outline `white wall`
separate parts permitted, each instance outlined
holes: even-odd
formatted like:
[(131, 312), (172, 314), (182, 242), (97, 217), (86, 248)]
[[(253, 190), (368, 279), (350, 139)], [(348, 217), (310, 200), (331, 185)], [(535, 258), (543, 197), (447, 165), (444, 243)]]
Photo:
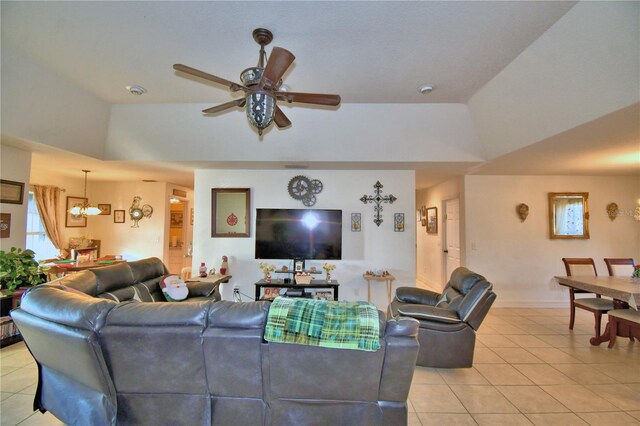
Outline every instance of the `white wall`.
[(8, 250), (12, 247), (25, 248), (26, 238), (26, 225), (27, 203), (29, 187), (29, 181), (31, 162), (31, 153), (26, 151), (4, 145), (0, 145), (0, 175), (2, 179), (24, 183), (23, 204), (10, 204), (4, 203), (0, 204), (0, 212), (11, 214), (10, 237), (0, 239), (0, 249), (4, 250)]
[[(483, 275), (494, 284), (497, 295), (496, 306), (521, 306), (541, 307), (568, 306), (568, 297), (566, 289), (557, 285), (552, 277), (565, 274), (561, 257), (593, 257), (600, 275), (608, 274), (603, 257), (631, 257), (640, 262), (640, 222), (633, 220), (633, 211), (640, 198), (640, 177), (502, 176), (465, 176), (465, 199), (467, 267)], [(549, 239), (548, 202), (548, 192), (575, 192), (589, 192), (588, 206), (590, 213), (590, 239), (584, 240)], [(612, 222), (607, 216), (606, 205), (615, 201), (623, 214)], [(521, 203), (527, 203), (531, 209), (526, 222), (521, 222), (516, 213), (516, 206)]]
[[(332, 262), (338, 266), (331, 275), (340, 282), (340, 300), (367, 300), (367, 287), (362, 275), (366, 270), (379, 268), (386, 269), (396, 277), (396, 285), (415, 286), (415, 175), (413, 171), (345, 171), (311, 170), (298, 171), (284, 170), (197, 170), (195, 174), (195, 210), (193, 267), (197, 268), (203, 260), (209, 268), (219, 268), (222, 256), (229, 256), (229, 268), (233, 278), (229, 285), (222, 285), (223, 299), (232, 299), (232, 287), (237, 284), (243, 294), (254, 297), (254, 283), (262, 277), (254, 256), (255, 232), (255, 208), (304, 208), (303, 204), (288, 195), (287, 186), (291, 178), (300, 174), (323, 182), (323, 191), (317, 195), (317, 201), (313, 208), (324, 209), (341, 209), (343, 213), (343, 260)], [(251, 188), (251, 221), (250, 238), (211, 238), (211, 190), (215, 187)], [(379, 228), (373, 222), (373, 204), (363, 204), (359, 199), (364, 195), (373, 195), (373, 186), (378, 180), (384, 185), (381, 195), (395, 195), (398, 199), (393, 205), (384, 205), (383, 222)], [(385, 310), (387, 303), (386, 290), (383, 284), (372, 283), (372, 301)], [(362, 212), (362, 232), (350, 232), (350, 213)], [(405, 213), (405, 232), (393, 232), (393, 213)], [(323, 261), (309, 262), (307, 267), (315, 266), (319, 269)], [(274, 262), (278, 267), (289, 263), (284, 261)]]
[(423, 207), (438, 207), (438, 234), (428, 234), (425, 227), (419, 225), (417, 229), (417, 277), (431, 287), (439, 289), (444, 287), (448, 279), (445, 272), (445, 268), (443, 248), (445, 244), (445, 230), (444, 209), (446, 200), (460, 199), (460, 222), (461, 264), (464, 264), (465, 255), (464, 246), (464, 181), (462, 177), (457, 177), (430, 188), (417, 192), (416, 201), (417, 208)]

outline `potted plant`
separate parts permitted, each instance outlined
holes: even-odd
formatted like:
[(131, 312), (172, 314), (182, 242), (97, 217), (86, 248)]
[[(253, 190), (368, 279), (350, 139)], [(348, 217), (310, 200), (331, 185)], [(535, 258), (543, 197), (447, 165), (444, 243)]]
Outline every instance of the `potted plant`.
[[(18, 287), (28, 285), (32, 286), (41, 283), (45, 281), (41, 275), (45, 268), (39, 266), (38, 262), (34, 260), (35, 253), (30, 249), (25, 250), (13, 247), (7, 252), (0, 249), (0, 282), (2, 285), (4, 296), (2, 299), (2, 310), (0, 316), (6, 316), (11, 308), (11, 297)], [(8, 308), (4, 308), (8, 302)]]

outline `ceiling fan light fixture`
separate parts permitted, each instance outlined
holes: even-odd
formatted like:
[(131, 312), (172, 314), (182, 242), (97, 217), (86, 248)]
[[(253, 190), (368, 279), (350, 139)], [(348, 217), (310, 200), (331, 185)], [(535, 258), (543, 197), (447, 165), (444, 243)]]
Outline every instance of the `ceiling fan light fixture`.
[(250, 123), (258, 129), (259, 135), (262, 135), (262, 131), (272, 123), (275, 112), (275, 99), (266, 93), (262, 92), (253, 92), (255, 93), (248, 94), (246, 98), (246, 112)]

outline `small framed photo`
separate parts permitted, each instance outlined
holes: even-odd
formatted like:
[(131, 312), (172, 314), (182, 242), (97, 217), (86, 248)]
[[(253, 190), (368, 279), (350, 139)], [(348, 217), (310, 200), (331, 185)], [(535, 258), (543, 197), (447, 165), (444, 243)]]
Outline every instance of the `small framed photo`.
[(11, 214), (9, 213), (0, 213), (0, 238), (9, 238), (10, 236), (11, 218)]
[(263, 295), (263, 299), (268, 300), (272, 300), (274, 299), (280, 295), (280, 291), (281, 289), (277, 287), (266, 287), (268, 288), (264, 288)]
[(426, 232), (429, 233), (437, 234), (438, 228), (438, 224), (437, 207), (432, 207), (427, 209), (426, 228)]
[(173, 228), (182, 228), (183, 226), (183, 212), (179, 212), (175, 211), (177, 212), (171, 212), (170, 217), (170, 227)]
[(87, 202), (87, 198), (79, 197), (67, 196), (66, 201), (66, 212), (65, 227), (70, 228), (77, 227), (79, 228), (87, 226), (87, 220), (86, 216), (78, 215), (74, 215), (68, 212), (70, 209), (77, 205), (82, 205)]
[(99, 204), (96, 206), (100, 209), (101, 213), (98, 215), (110, 215), (111, 213), (111, 204)]
[(24, 188), (24, 183), (0, 179), (0, 203), (17, 204), (23, 204)]
[(351, 213), (351, 232), (361, 232), (361, 222), (362, 224), (361, 217), (361, 213)]
[(294, 271), (296, 272), (300, 272), (304, 271), (304, 260), (295, 260), (294, 263)]
[(125, 223), (125, 210), (114, 210), (114, 223)]
[(405, 225), (404, 222), (404, 213), (395, 213), (394, 216), (394, 232), (404, 232)]

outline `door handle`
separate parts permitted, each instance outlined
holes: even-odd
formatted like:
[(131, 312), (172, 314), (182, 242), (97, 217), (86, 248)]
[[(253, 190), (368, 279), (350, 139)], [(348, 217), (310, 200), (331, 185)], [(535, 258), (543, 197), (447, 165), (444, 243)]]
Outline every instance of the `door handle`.
[(443, 250), (444, 253), (448, 253), (448, 250)]

